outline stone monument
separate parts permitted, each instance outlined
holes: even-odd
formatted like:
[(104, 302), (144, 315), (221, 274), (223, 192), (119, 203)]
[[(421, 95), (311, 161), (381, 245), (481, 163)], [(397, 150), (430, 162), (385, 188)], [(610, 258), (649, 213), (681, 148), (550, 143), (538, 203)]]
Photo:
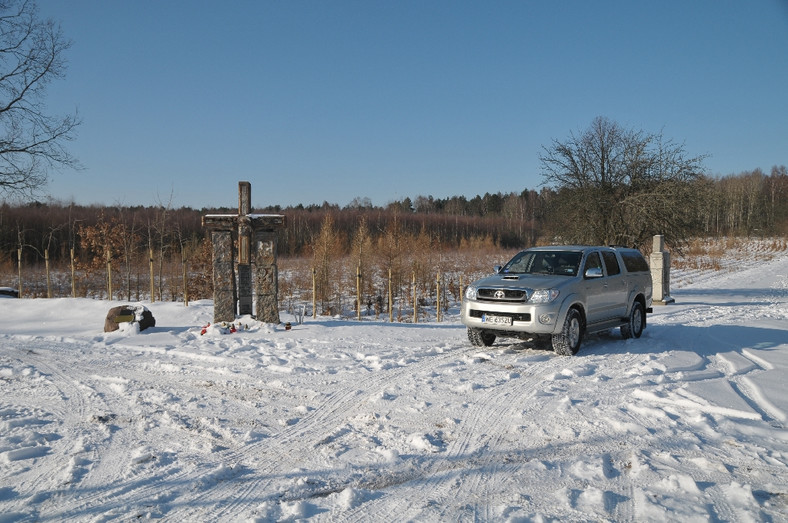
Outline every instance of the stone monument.
[(664, 235), (655, 235), (653, 238), (653, 245), (652, 252), (650, 256), (650, 266), (652, 278), (653, 292), (653, 304), (658, 305), (665, 305), (676, 302), (670, 295), (670, 254), (664, 249)]
[[(279, 323), (277, 255), (276, 248), (277, 230), (285, 227), (285, 216), (276, 214), (251, 214), (251, 182), (241, 181), (239, 185), (239, 197), (238, 214), (210, 214), (203, 216), (202, 224), (210, 231), (213, 253), (214, 322), (233, 322), (237, 315), (256, 315), (257, 320), (268, 323)], [(237, 252), (232, 245), (237, 242)], [(256, 297), (254, 310), (252, 301)]]

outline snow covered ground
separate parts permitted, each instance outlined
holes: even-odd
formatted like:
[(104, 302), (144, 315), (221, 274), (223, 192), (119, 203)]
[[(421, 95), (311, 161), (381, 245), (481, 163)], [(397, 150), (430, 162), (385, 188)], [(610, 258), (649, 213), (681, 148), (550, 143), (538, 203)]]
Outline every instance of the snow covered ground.
[(623, 341), (617, 332), (587, 339), (576, 357), (567, 358), (508, 340), (483, 351), (471, 347), (455, 314), (442, 323), (410, 324), (311, 318), (289, 330), (244, 319), (234, 334), (213, 327), (200, 334), (212, 316), (212, 302), (148, 304), (158, 323), (150, 330), (102, 333), (105, 314), (114, 303), (82, 299), (0, 299), (0, 522), (166, 518), (175, 521), (282, 521), (306, 518), (316, 521), (488, 520), (533, 521), (788, 521), (788, 251), (762, 262), (756, 256), (736, 270), (706, 274), (673, 291), (677, 304), (655, 309), (642, 339)]

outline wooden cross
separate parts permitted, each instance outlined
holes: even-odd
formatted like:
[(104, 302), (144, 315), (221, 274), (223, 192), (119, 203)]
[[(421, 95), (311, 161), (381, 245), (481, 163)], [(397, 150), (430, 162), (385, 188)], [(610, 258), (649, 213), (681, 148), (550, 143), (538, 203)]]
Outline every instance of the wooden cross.
[[(256, 214), (251, 213), (251, 186), (250, 182), (240, 181), (239, 186), (239, 197), (238, 214), (211, 214), (203, 216), (202, 225), (210, 230), (213, 247), (214, 321), (231, 321), (235, 320), (236, 306), (240, 315), (252, 314), (253, 283), (257, 295), (257, 317), (262, 321), (278, 323), (276, 251), (276, 230), (284, 227), (286, 218), (282, 215)], [(236, 282), (232, 250), (233, 236), (237, 239), (238, 278)], [(256, 278), (253, 282), (252, 265), (254, 260), (256, 267)]]
[(250, 245), (252, 230), (250, 214), (251, 212), (251, 184), (248, 182), (239, 182), (239, 201), (238, 224), (238, 259), (240, 265), (250, 265)]

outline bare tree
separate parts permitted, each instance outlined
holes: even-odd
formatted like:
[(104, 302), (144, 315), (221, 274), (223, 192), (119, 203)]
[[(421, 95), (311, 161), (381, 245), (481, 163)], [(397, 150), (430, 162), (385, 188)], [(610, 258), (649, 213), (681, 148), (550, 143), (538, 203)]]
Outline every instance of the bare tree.
[(570, 138), (563, 142), (554, 140), (551, 146), (544, 147), (541, 156), (544, 184), (556, 191), (550, 202), (550, 222), (560, 240), (580, 243), (642, 245), (654, 234), (665, 234), (677, 247), (694, 232), (698, 215), (694, 208), (699, 199), (698, 189), (702, 178), (702, 157), (687, 157), (683, 146), (664, 139), (662, 135), (624, 129), (607, 118), (597, 117), (579, 137), (570, 133)]
[[(334, 296), (333, 290), (337, 271), (334, 263), (338, 253), (342, 252), (339, 239), (336, 232), (332, 213), (327, 213), (323, 219), (319, 233), (312, 239), (312, 248), (314, 261), (313, 270), (315, 271), (317, 300), (320, 301), (323, 314), (330, 314), (329, 308), (331, 300)], [(342, 313), (338, 309), (336, 313)]]
[(39, 20), (36, 4), (31, 0), (1, 0), (0, 5), (0, 193), (15, 193), (21, 195), (32, 195), (46, 182), (49, 169), (56, 167), (78, 167), (78, 162), (64, 149), (64, 143), (73, 139), (80, 121), (77, 115), (51, 116), (47, 114), (44, 97), (47, 88), (52, 81), (64, 77), (66, 69), (64, 54), (71, 44), (63, 35), (59, 26), (51, 20)]
[[(140, 236), (138, 232), (139, 227), (137, 220), (136, 211), (120, 206), (118, 208), (118, 216), (114, 221), (116, 222), (114, 228), (118, 233), (117, 244), (120, 248), (122, 253), (122, 260), (127, 299), (131, 300), (132, 292), (132, 274), (135, 267), (135, 259), (141, 240)], [(139, 300), (139, 284), (137, 287), (137, 300)]]
[(355, 273), (360, 280), (355, 283), (361, 285), (362, 298), (366, 297), (367, 303), (371, 303), (371, 297), (374, 291), (373, 284), (373, 278), (370, 277), (372, 252), (372, 240), (369, 229), (366, 216), (361, 216), (358, 222), (358, 225), (353, 236), (351, 248), (352, 252), (352, 258), (355, 263)]

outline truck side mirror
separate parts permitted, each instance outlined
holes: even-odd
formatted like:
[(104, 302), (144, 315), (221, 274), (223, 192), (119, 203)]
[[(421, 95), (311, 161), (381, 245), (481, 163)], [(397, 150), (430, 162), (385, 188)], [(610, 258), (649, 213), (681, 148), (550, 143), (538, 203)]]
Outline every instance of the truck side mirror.
[(604, 276), (602, 269), (602, 268), (598, 267), (594, 267), (586, 270), (584, 277), (587, 279), (591, 279), (600, 278)]

